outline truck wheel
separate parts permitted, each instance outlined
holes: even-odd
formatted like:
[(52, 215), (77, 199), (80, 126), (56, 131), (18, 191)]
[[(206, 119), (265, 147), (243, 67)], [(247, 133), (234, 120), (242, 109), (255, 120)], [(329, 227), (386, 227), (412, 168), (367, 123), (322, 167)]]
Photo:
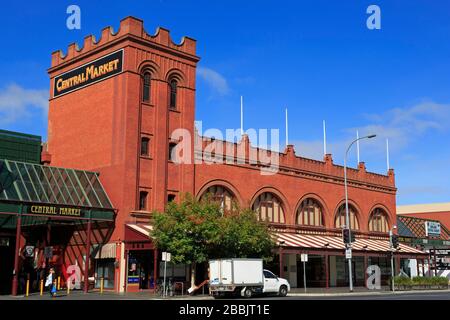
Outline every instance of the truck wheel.
[(251, 298), (252, 297), (252, 293), (253, 293), (251, 289), (252, 288), (246, 288), (244, 292), (244, 296), (247, 298)]
[(283, 285), (282, 285), (279, 290), (279, 296), (281, 297), (285, 297), (287, 295), (288, 291), (287, 286)]

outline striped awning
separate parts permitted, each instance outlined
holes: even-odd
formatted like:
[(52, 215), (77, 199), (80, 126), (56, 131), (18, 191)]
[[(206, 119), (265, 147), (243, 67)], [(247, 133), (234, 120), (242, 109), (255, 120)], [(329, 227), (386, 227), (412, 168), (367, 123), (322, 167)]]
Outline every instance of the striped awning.
[(115, 259), (116, 257), (116, 244), (114, 243), (108, 243), (104, 245), (97, 251), (95, 258), (96, 259)]
[(127, 224), (128, 227), (132, 229), (146, 237), (149, 238), (151, 230), (153, 230), (153, 226), (144, 224)]
[[(273, 233), (274, 240), (278, 243), (282, 242), (282, 247), (291, 247), (309, 249), (327, 249), (344, 250), (345, 246), (342, 237), (321, 235), (312, 235), (293, 233), (287, 233), (280, 232), (276, 233)], [(390, 251), (390, 245), (389, 240), (368, 239), (356, 238), (352, 245), (352, 249), (356, 251), (373, 252), (386, 252)], [(399, 248), (396, 252), (402, 253), (419, 254), (426, 254), (424, 252), (404, 244), (399, 244)]]

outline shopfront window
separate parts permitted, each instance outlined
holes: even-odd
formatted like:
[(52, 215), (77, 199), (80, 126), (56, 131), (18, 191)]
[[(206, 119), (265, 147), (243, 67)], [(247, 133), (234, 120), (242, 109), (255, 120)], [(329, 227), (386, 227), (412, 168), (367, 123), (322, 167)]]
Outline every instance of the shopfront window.
[(103, 285), (105, 289), (114, 289), (114, 281), (115, 263), (115, 259), (99, 259), (97, 260), (96, 261), (96, 273), (95, 280), (96, 278), (95, 287), (100, 289), (101, 285), (101, 280), (103, 277)]

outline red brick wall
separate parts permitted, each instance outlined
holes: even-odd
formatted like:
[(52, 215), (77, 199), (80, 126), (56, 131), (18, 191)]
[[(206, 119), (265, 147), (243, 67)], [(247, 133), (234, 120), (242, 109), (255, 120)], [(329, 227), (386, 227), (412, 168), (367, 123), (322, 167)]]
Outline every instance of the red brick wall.
[[(58, 51), (52, 54), (52, 65), (49, 71), (51, 89), (55, 77), (70, 70), (120, 49), (124, 49), (123, 73), (59, 97), (51, 97), (49, 105), (48, 152), (52, 155), (51, 165), (99, 171), (100, 179), (112, 201), (115, 208), (119, 209), (113, 239), (124, 239), (124, 223), (132, 220), (129, 213), (137, 209), (138, 192), (142, 189), (149, 191), (149, 209), (163, 210), (169, 183), (174, 192), (187, 191), (193, 193), (193, 171), (192, 166), (169, 168), (167, 150), (170, 129), (182, 127), (193, 131), (194, 115), (194, 107), (195, 69), (198, 59), (195, 55), (195, 41), (189, 38), (184, 38), (182, 44), (177, 45), (172, 42), (167, 30), (160, 28), (154, 36), (148, 35), (145, 31), (141, 20), (129, 17), (121, 21), (120, 28), (115, 35), (110, 28), (105, 28), (98, 42), (94, 43), (92, 36), (85, 37), (84, 48), (77, 50), (75, 45), (70, 46), (65, 57)], [(179, 76), (179, 109), (175, 112), (168, 111), (168, 78), (175, 73)], [(141, 71), (147, 67), (152, 69), (151, 100), (149, 104), (141, 104)], [(150, 137), (150, 158), (143, 158), (139, 155), (141, 134)], [(169, 179), (176, 175), (183, 178), (177, 179)]]

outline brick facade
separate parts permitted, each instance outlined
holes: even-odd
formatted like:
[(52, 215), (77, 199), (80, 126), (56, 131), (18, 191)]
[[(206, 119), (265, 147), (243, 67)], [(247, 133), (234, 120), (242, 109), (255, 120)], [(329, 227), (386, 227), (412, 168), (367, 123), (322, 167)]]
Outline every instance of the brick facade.
[[(151, 210), (163, 210), (169, 194), (178, 197), (187, 192), (199, 197), (211, 186), (220, 185), (227, 188), (242, 206), (250, 206), (262, 192), (271, 192), (279, 198), (284, 212), (286, 225), (294, 225), (299, 204), (306, 198), (316, 199), (323, 208), (324, 230), (335, 229), (334, 218), (338, 208), (344, 202), (344, 168), (333, 163), (331, 155), (325, 156), (323, 162), (296, 156), (293, 146), (288, 146), (284, 152), (279, 154), (280, 169), (276, 175), (261, 175), (259, 166), (248, 163), (214, 164), (175, 164), (168, 160), (170, 134), (177, 128), (185, 128), (195, 137), (194, 122), (195, 112), (196, 68), (199, 58), (196, 54), (196, 41), (185, 36), (180, 44), (173, 44), (167, 29), (159, 28), (153, 36), (144, 31), (142, 20), (128, 17), (121, 21), (119, 30), (115, 33), (110, 27), (103, 29), (101, 38), (96, 41), (93, 36), (86, 37), (82, 49), (75, 44), (70, 45), (65, 56), (59, 51), (53, 53), (51, 67), (48, 71), (50, 78), (50, 87), (53, 88), (55, 77), (123, 48), (123, 72), (105, 80), (95, 83), (61, 96), (54, 97), (52, 89), (49, 106), (48, 153), (51, 157), (51, 165), (98, 171), (103, 184), (118, 212), (115, 229), (110, 241), (122, 241), (125, 236), (125, 224), (147, 219)], [(360, 163), (358, 169), (348, 169), (350, 203), (356, 208), (361, 234), (368, 234), (369, 214), (376, 208), (381, 208), (386, 212), (389, 225), (395, 220), (396, 196), (395, 177), (392, 169), (385, 176), (367, 172), (364, 163)], [(151, 74), (150, 102), (142, 102), (142, 75), (147, 69)], [(176, 111), (169, 108), (169, 81), (175, 78), (178, 84)], [(148, 209), (139, 213), (139, 191), (148, 191)], [(254, 150), (245, 135), (237, 144), (225, 143), (225, 148), (237, 148), (243, 145), (246, 150)], [(142, 136), (150, 139), (149, 156), (140, 156), (140, 143)], [(197, 137), (205, 146), (209, 139)], [(194, 157), (194, 141), (191, 141), (191, 152)]]

